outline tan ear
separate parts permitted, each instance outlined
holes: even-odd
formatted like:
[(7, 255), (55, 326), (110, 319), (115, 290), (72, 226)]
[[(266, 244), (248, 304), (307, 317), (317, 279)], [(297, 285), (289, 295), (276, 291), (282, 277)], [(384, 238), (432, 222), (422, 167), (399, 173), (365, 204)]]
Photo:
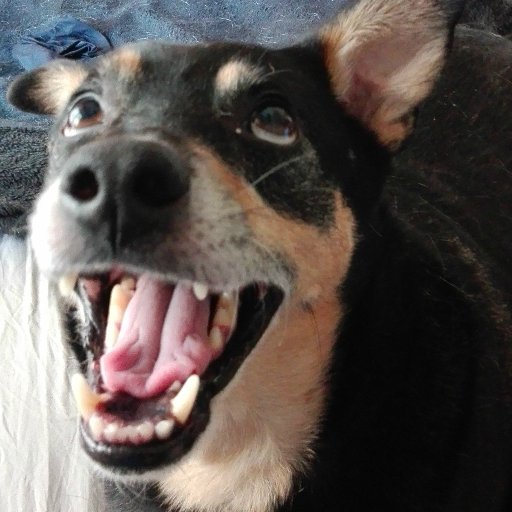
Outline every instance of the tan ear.
[(87, 73), (86, 68), (74, 61), (60, 59), (54, 61), (47, 65), (19, 76), (10, 86), (7, 93), (7, 97), (10, 103), (21, 110), (42, 114), (56, 114), (62, 110), (73, 93), (83, 81)]
[(336, 17), (333, 22), (320, 31), (320, 40), (325, 52), (325, 60), (335, 94), (349, 114), (357, 118), (370, 130), (375, 133), (382, 144), (395, 150), (411, 130), (413, 123), (413, 110), (429, 93), (443, 64), (449, 38), (452, 19), (435, 0), (362, 0)]

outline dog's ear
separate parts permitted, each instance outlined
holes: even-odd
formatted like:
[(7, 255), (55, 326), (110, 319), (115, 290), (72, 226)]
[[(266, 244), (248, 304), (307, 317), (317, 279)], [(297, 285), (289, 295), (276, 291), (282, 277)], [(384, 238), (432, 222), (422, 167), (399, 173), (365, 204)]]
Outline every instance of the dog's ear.
[(442, 66), (451, 37), (453, 26), (460, 10), (462, 2), (444, 2), (443, 8), (437, 0), (361, 0), (344, 11), (320, 31), (319, 36), (332, 86), (337, 97), (348, 113), (356, 118), (377, 136), (381, 143), (391, 149), (396, 149), (412, 129), (414, 109), (429, 93)]
[(41, 114), (57, 114), (66, 104), (73, 93), (83, 81), (87, 73), (86, 68), (77, 62), (64, 59), (58, 59), (45, 66), (26, 73), (19, 76), (10, 86), (7, 93), (7, 98), (10, 103), (21, 110)]

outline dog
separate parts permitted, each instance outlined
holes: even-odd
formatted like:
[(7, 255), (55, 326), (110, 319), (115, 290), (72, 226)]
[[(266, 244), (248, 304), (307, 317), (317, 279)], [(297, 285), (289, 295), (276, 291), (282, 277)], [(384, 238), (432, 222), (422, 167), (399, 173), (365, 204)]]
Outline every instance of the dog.
[[(512, 444), (510, 343), (512, 339), (510, 249), (512, 179), (509, 171), (490, 177), (470, 166), (452, 174), (405, 166), (407, 155), (394, 167), (392, 158), (413, 132), (417, 109), (435, 86), (451, 44), (461, 2), (360, 0), (300, 44), (278, 50), (223, 42), (189, 47), (149, 41), (120, 48), (89, 66), (61, 60), (19, 77), (8, 90), (11, 103), (23, 110), (57, 116), (50, 138), (48, 175), (30, 220), (31, 246), (41, 272), (51, 279), (62, 297), (62, 314), (77, 363), (72, 385), (80, 416), (80, 440), (94, 467), (106, 478), (126, 486), (157, 482), (157, 498), (146, 510), (251, 512), (498, 511), (511, 510)], [(450, 136), (448, 126), (439, 126), (440, 147)], [(434, 159), (437, 147), (423, 147), (424, 154)]]

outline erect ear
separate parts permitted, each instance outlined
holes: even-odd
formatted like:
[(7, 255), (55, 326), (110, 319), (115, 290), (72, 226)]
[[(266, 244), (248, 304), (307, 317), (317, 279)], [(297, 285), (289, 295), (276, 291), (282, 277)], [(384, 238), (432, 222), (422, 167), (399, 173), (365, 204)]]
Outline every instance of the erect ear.
[(10, 85), (7, 94), (8, 101), (21, 110), (42, 114), (56, 114), (64, 107), (73, 93), (83, 81), (87, 73), (86, 68), (74, 61), (63, 59), (58, 59), (45, 66), (21, 75)]
[(428, 95), (443, 64), (452, 30), (461, 2), (444, 2), (449, 8), (441, 6), (441, 2), (434, 0), (361, 0), (341, 13), (328, 25), (321, 30), (319, 35), (332, 85), (337, 97), (349, 114), (356, 118), (371, 131), (375, 133), (381, 143), (391, 149), (396, 149), (412, 129), (414, 108)]

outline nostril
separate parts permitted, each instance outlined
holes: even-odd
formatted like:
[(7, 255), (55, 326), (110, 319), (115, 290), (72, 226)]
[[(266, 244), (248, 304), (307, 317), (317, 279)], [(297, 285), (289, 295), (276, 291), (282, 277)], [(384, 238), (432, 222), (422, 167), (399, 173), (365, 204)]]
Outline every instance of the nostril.
[(160, 175), (158, 176), (154, 173), (148, 173), (143, 175), (139, 175), (134, 181), (133, 186), (133, 195), (143, 203), (149, 206), (160, 207), (167, 205), (173, 200), (165, 181), (165, 176)]
[(74, 174), (71, 178), (68, 185), (68, 193), (74, 198), (79, 201), (84, 202), (90, 201), (96, 197), (99, 191), (99, 184), (93, 171), (87, 168), (76, 169)]
[(161, 208), (169, 205), (184, 195), (188, 189), (188, 179), (187, 174), (178, 161), (174, 161), (168, 157), (159, 153), (151, 153), (144, 156), (134, 170), (131, 185), (132, 189), (131, 192), (132, 196), (145, 206), (153, 208)]

